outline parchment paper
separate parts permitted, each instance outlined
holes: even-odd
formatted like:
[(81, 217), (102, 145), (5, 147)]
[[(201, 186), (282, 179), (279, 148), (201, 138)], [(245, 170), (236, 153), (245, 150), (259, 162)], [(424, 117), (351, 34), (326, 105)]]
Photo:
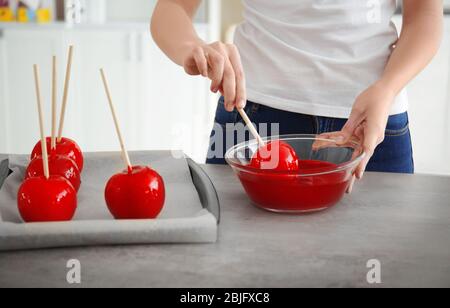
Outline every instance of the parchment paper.
[(152, 220), (130, 221), (117, 221), (113, 219), (106, 206), (104, 199), (104, 188), (109, 178), (124, 168), (119, 153), (98, 153), (85, 155), (85, 165), (82, 176), (82, 185), (78, 195), (78, 208), (73, 222), (51, 223), (38, 223), (24, 224), (17, 209), (17, 192), (22, 182), (25, 169), (29, 162), (28, 157), (22, 156), (9, 156), (10, 168), (14, 171), (5, 182), (0, 192), (0, 250), (34, 249), (39, 248), (98, 245), (123, 244), (178, 243), (197, 243), (214, 242), (217, 237), (217, 222), (215, 217), (202, 207), (198, 194), (192, 182), (188, 165), (185, 159), (175, 159), (170, 151), (160, 151), (156, 152), (140, 152), (130, 153), (131, 160), (134, 165), (148, 165), (159, 172), (164, 179), (166, 188), (166, 199), (165, 206), (158, 219)]

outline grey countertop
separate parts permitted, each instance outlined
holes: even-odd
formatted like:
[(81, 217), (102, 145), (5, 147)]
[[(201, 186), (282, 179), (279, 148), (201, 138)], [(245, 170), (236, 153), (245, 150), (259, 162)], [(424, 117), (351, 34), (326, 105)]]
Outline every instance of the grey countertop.
[(450, 287), (450, 178), (445, 177), (378, 174), (367, 174), (351, 196), (347, 196), (339, 205), (325, 212), (303, 216), (292, 216), (268, 213), (252, 206), (229, 168), (224, 166), (205, 166), (218, 190), (222, 205), (222, 222), (217, 243), (202, 245), (171, 245), (104, 247), (48, 250), (5, 253), (0, 253), (0, 286), (53, 287), (69, 287), (66, 281), (67, 270), (66, 266), (68, 259), (78, 259), (81, 263), (82, 287), (131, 287), (135, 286), (154, 287), (373, 287), (366, 280), (368, 259), (378, 259), (381, 263), (381, 287)]

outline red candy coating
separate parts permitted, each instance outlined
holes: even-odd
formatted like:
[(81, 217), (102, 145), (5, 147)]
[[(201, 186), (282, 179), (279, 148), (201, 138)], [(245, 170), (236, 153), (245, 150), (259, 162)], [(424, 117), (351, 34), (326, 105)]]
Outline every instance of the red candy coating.
[(144, 166), (134, 166), (131, 170), (127, 170), (113, 176), (108, 182), (105, 189), (105, 200), (112, 215), (117, 219), (153, 219), (157, 217), (163, 208), (165, 200), (165, 187), (162, 177), (156, 171)]
[(336, 170), (337, 166), (331, 163), (321, 161), (309, 160), (300, 160), (300, 167), (298, 175), (286, 174), (267, 173), (261, 172), (256, 174), (242, 172), (238, 173), (239, 178), (243, 185), (247, 193), (254, 203), (265, 209), (278, 212), (305, 212), (316, 211), (331, 207), (337, 203), (343, 196), (349, 185), (351, 178), (351, 173), (347, 171), (341, 171), (330, 173), (332, 170)]
[(299, 170), (299, 160), (294, 149), (290, 145), (285, 142), (281, 141), (271, 141), (264, 146), (260, 147), (252, 158), (250, 164), (252, 168), (268, 170), (287, 171), (295, 171)]
[(72, 219), (75, 213), (77, 206), (77, 199), (76, 192), (72, 185), (65, 179), (59, 176), (52, 176), (48, 179), (42, 177), (28, 178), (21, 186), (18, 193), (18, 208), (22, 219), (26, 222), (45, 222), (68, 221)]
[[(65, 156), (59, 155), (50, 155), (49, 158), (49, 167), (50, 175), (60, 176), (66, 179), (70, 182), (78, 193), (81, 183), (81, 178), (79, 170), (75, 162), (71, 159)], [(32, 160), (27, 169), (25, 175), (25, 179), (36, 177), (44, 177), (43, 162), (42, 156), (40, 156)]]
[[(83, 154), (80, 148), (76, 143), (76, 142), (70, 139), (66, 138), (62, 138), (61, 142), (57, 142), (56, 149), (51, 149), (51, 137), (47, 137), (46, 140), (47, 144), (47, 148), (50, 156), (53, 155), (61, 155), (66, 156), (74, 161), (78, 167), (81, 174), (84, 164)], [(31, 160), (39, 156), (42, 156), (41, 142), (39, 141), (35, 146), (32, 152), (31, 156)]]

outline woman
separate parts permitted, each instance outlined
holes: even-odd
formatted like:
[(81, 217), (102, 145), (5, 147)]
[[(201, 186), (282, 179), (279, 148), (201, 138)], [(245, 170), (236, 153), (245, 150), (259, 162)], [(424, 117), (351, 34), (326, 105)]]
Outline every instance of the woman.
[[(221, 92), (222, 96), (217, 109), (216, 122), (221, 127), (242, 121), (235, 108), (244, 108), (254, 123), (279, 123), (279, 134), (325, 134), (343, 143), (355, 137), (360, 140), (367, 155), (356, 171), (356, 177), (361, 179), (365, 170), (385, 172), (414, 173), (414, 167), (410, 133), (408, 125), (407, 98), (404, 88), (430, 61), (438, 50), (442, 38), (443, 8), (441, 0), (403, 0), (403, 27), (400, 39), (391, 20), (397, 9), (395, 0), (243, 0), (245, 21), (236, 29), (235, 44), (209, 43), (200, 40), (194, 29), (192, 21), (201, 0), (159, 0), (153, 15), (151, 28), (154, 39), (164, 52), (190, 75), (201, 75), (211, 80), (211, 92)], [(208, 163), (223, 163), (223, 155), (219, 157), (209, 157)], [(222, 154), (227, 149), (219, 149)], [(211, 136), (218, 134), (218, 129)]]

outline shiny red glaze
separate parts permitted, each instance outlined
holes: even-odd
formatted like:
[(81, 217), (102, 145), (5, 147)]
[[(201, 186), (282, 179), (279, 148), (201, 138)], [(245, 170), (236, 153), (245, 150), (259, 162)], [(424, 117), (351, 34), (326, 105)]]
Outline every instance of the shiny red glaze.
[(52, 176), (48, 179), (42, 177), (28, 178), (21, 186), (18, 193), (18, 208), (22, 219), (26, 222), (45, 222), (68, 221), (72, 219), (75, 213), (77, 206), (77, 196), (74, 187), (65, 178), (58, 176)]
[[(56, 149), (51, 149), (51, 137), (46, 137), (47, 144), (47, 148), (49, 152), (49, 155), (61, 155), (66, 156), (74, 161), (77, 165), (80, 172), (81, 173), (83, 169), (84, 163), (83, 155), (81, 150), (79, 146), (73, 140), (66, 138), (62, 138), (61, 142), (56, 144)], [(35, 146), (32, 152), (31, 156), (31, 160), (39, 156), (42, 156), (41, 142), (39, 141)]]
[[(298, 175), (264, 172), (250, 173), (247, 171), (239, 171), (238, 176), (249, 196), (255, 204), (265, 209), (278, 212), (305, 212), (316, 211), (331, 207), (337, 203), (343, 196), (348, 187), (351, 177), (350, 170), (327, 173), (338, 168), (335, 164), (321, 161), (307, 160), (301, 160), (299, 163), (300, 167)], [(313, 173), (323, 173), (325, 174), (309, 175)]]
[(264, 146), (259, 148), (252, 158), (250, 164), (252, 168), (268, 170), (289, 171), (297, 171), (299, 168), (299, 160), (294, 149), (290, 145), (285, 142), (276, 140), (278, 141), (269, 142)]
[[(79, 170), (75, 162), (71, 159), (66, 156), (58, 155), (49, 155), (49, 167), (50, 175), (61, 176), (68, 180), (72, 185), (78, 193), (81, 183), (81, 178)], [(41, 156), (39, 156), (32, 160), (27, 169), (25, 175), (25, 179), (36, 177), (44, 177), (43, 160)]]
[(163, 208), (165, 200), (165, 187), (162, 177), (156, 171), (144, 166), (134, 166), (131, 170), (127, 170), (113, 176), (108, 182), (105, 189), (105, 200), (112, 215), (117, 219), (153, 219), (157, 217)]

